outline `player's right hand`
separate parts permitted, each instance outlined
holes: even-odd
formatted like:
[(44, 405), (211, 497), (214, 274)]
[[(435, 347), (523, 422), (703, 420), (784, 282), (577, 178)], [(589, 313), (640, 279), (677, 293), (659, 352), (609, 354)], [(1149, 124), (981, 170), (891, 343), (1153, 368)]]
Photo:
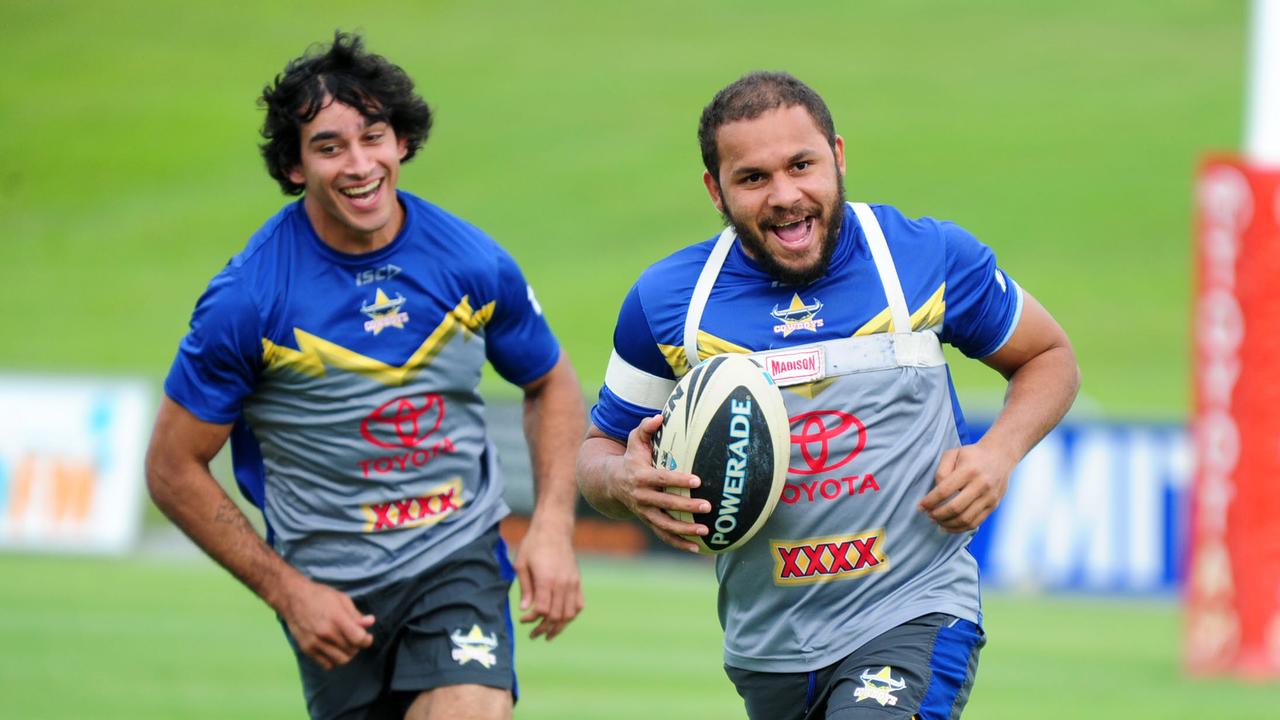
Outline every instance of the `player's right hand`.
[(691, 489), (700, 486), (700, 479), (691, 474), (655, 468), (652, 463), (652, 438), (662, 425), (662, 415), (656, 415), (645, 419), (629, 434), (626, 448), (619, 470), (610, 483), (610, 495), (650, 528), (661, 541), (675, 548), (697, 553), (698, 546), (682, 537), (692, 535), (706, 536), (708, 528), (703, 524), (681, 522), (670, 515), (667, 511), (676, 510), (692, 513), (705, 513), (712, 509), (707, 501), (665, 492), (666, 487)]
[(361, 613), (348, 595), (326, 585), (314, 582), (304, 577), (294, 581), (281, 614), (292, 637), (302, 652), (326, 670), (346, 664), (361, 650), (370, 646), (374, 640), (369, 631), (375, 621), (374, 616)]

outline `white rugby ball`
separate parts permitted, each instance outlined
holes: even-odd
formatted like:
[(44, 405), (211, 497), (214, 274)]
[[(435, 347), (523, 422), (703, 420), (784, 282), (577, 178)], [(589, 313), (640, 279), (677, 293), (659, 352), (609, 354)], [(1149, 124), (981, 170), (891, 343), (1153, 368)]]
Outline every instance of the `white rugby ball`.
[(763, 526), (774, 509), (784, 487), (790, 456), (790, 425), (781, 392), (761, 366), (746, 355), (724, 354), (711, 357), (686, 373), (673, 390), (663, 410), (663, 424), (653, 441), (653, 466), (698, 475), (702, 484), (691, 491), (683, 488), (668, 488), (668, 492), (707, 500), (712, 508), (706, 513), (670, 512), (677, 520), (703, 524), (710, 530), (706, 536), (686, 536), (705, 554), (719, 554), (742, 546)]

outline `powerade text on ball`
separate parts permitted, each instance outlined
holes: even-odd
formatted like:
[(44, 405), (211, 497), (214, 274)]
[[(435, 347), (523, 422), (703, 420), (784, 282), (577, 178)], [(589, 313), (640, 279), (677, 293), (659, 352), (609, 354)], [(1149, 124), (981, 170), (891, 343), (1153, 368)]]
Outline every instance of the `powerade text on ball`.
[(726, 461), (722, 494), (722, 499), (714, 526), (715, 531), (710, 538), (711, 543), (723, 545), (729, 541), (726, 535), (736, 528), (743, 479), (748, 463), (747, 451), (750, 444), (751, 424), (750, 417), (752, 405), (750, 400), (741, 401), (731, 400), (730, 406), (732, 415), (729, 426), (729, 436), (737, 439), (727, 443), (731, 454)]

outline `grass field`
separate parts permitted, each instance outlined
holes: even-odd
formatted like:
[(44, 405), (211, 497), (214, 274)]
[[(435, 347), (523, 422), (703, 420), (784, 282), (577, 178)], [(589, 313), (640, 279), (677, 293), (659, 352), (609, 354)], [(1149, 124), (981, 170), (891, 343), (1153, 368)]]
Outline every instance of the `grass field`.
[[(204, 560), (141, 558), (117, 562), (0, 556), (0, 716), (28, 720), (142, 718), (295, 718), (303, 713), (294, 663), (272, 614), (223, 572)], [(1108, 601), (1086, 598), (1024, 598), (997, 596), (987, 599), (988, 648), (983, 652), (978, 682), (966, 717), (982, 720), (1127, 720), (1131, 718), (1273, 720), (1280, 705), (1280, 686), (1255, 686), (1232, 681), (1189, 681), (1177, 665), (1177, 607), (1168, 599)], [(520, 642), (516, 657), (524, 695), (516, 713), (521, 720), (584, 719), (642, 720), (686, 716), (717, 720), (742, 717), (740, 702), (719, 668), (719, 632), (714, 613), (714, 580), (707, 564), (678, 561), (622, 562), (588, 559), (583, 567), (588, 606), (581, 618), (554, 643)]]
[[(751, 68), (788, 68), (824, 94), (849, 145), (849, 196), (959, 221), (996, 249), (1005, 268), (1057, 315), (1076, 343), (1085, 377), (1086, 407), (1115, 416), (1178, 416), (1186, 410), (1191, 184), (1198, 158), (1208, 149), (1233, 149), (1239, 142), (1243, 76), (1244, 2), (1216, 0), (1085, 0), (1068, 4), (1011, 0), (870, 3), (818, 2), (795, 7), (773, 1), (603, 3), (586, 0), (480, 3), (434, 1), (365, 7), (325, 0), (254, 3), (98, 3), (85, 0), (8, 0), (0, 5), (0, 23), (14, 31), (0, 49), (0, 67), (15, 68), (0, 86), (0, 213), (7, 235), (0, 249), (0, 367), (163, 375), (200, 289), (283, 199), (256, 155), (257, 91), (293, 56), (337, 27), (364, 29), (371, 46), (404, 65), (439, 112), (433, 138), (403, 174), (403, 185), (484, 226), (519, 258), (591, 392), (601, 383), (617, 304), (641, 267), (680, 246), (716, 233), (719, 220), (701, 186), (695, 131), (698, 114), (715, 90)], [(961, 392), (976, 397), (998, 391), (998, 377), (969, 363), (955, 370)]]
[[(698, 113), (716, 89), (752, 68), (788, 69), (824, 94), (848, 146), (850, 197), (958, 221), (996, 249), (1003, 266), (1054, 313), (1073, 337), (1086, 382), (1079, 409), (1113, 418), (1182, 419), (1187, 411), (1192, 181), (1200, 156), (1239, 145), (1246, 7), (1240, 0), (1083, 0), (1067, 3), (1009, 0), (779, 3), (775, 0), (603, 2), (560, 0), (481, 3), (440, 0), (370, 6), (324, 0), (241, 3), (3, 0), (0, 98), (0, 370), (127, 374), (160, 381), (202, 287), (284, 201), (257, 157), (258, 91), (290, 58), (337, 27), (364, 30), (370, 45), (408, 69), (438, 113), (433, 138), (402, 175), (402, 185), (483, 226), (518, 257), (591, 394), (601, 381), (618, 301), (642, 267), (676, 248), (716, 233), (719, 221), (701, 187), (695, 132)], [(278, 627), (264, 606), (205, 559), (141, 556), (118, 560), (0, 555), (0, 718), (288, 718), (302, 715), (296, 675)], [(1280, 687), (1188, 680), (1179, 670), (1179, 616), (1173, 600), (996, 597), (987, 600), (988, 646), (968, 718), (1280, 718)], [(738, 700), (721, 674), (711, 578), (701, 566), (592, 561), (584, 564), (589, 609), (568, 634), (550, 646), (526, 642), (518, 653), (525, 692), (519, 718), (740, 717)], [(999, 395), (998, 377), (970, 362), (955, 367), (958, 390), (971, 408)]]

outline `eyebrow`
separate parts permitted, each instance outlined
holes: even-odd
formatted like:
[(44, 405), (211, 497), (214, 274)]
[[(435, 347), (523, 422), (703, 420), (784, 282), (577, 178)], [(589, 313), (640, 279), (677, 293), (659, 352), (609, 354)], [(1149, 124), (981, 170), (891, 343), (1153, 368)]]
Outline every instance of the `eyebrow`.
[(320, 141), (336, 139), (339, 137), (339, 133), (331, 130), (323, 130), (325, 131), (320, 131), (314, 134), (308, 139), (307, 143), (310, 144)]
[[(785, 163), (788, 166), (805, 159), (811, 159), (816, 153), (815, 149), (805, 148), (800, 150), (788, 157)], [(765, 172), (762, 168), (751, 166), (734, 169), (731, 176), (737, 178)]]
[[(307, 141), (307, 145), (322, 141), (339, 139), (341, 134), (337, 131), (331, 130), (321, 130), (312, 135)], [(380, 124), (389, 124), (389, 121), (381, 119), (375, 119), (366, 122), (360, 130), (363, 133)]]
[(787, 163), (788, 165), (793, 164), (803, 159), (809, 158), (816, 154), (816, 150), (806, 148), (797, 152), (788, 158)]

